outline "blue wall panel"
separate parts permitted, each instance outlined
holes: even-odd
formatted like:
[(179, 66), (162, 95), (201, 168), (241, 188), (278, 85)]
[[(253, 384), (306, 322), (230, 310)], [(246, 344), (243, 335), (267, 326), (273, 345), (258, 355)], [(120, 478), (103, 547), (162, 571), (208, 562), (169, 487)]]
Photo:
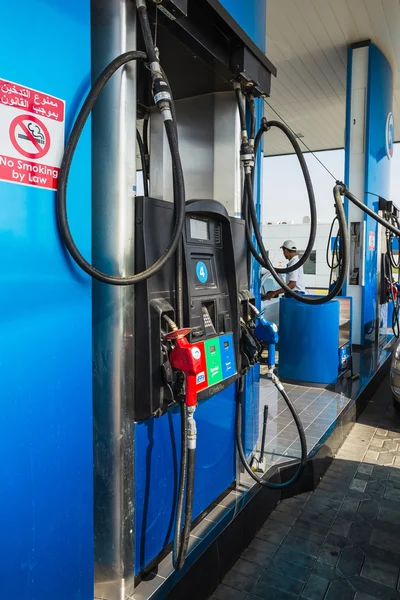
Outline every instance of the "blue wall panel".
[[(366, 136), (365, 195), (365, 204), (378, 213), (378, 198), (374, 193), (389, 200), (390, 188), (390, 161), (387, 156), (386, 149), (386, 120), (388, 115), (392, 110), (393, 86), (393, 77), (390, 64), (382, 53), (375, 45), (371, 44), (369, 50), (368, 84), (367, 97)], [(363, 317), (365, 338), (368, 338), (375, 329), (375, 325), (377, 306), (377, 252), (368, 249), (368, 241), (370, 233), (375, 236), (375, 245), (378, 250), (378, 225), (371, 217), (365, 216), (367, 241), (365, 251), (365, 286), (363, 298)]]
[[(178, 486), (180, 467), (180, 416), (178, 408), (158, 419), (151, 419), (145, 423), (136, 424), (135, 487), (136, 492), (135, 499), (135, 574), (139, 571), (158, 555), (165, 546), (172, 540), (175, 515), (176, 493)], [(195, 414), (198, 432), (196, 456), (196, 470), (193, 518), (195, 518), (231, 485), (235, 478), (235, 440), (234, 435), (235, 413), (235, 383), (227, 389), (208, 400), (200, 403)]]
[(220, 2), (253, 41), (264, 51), (266, 50), (266, 8), (267, 4), (265, 0), (220, 0)]
[[(0, 181), (0, 253), (1, 257), (0, 298), (0, 365), (1, 399), (0, 417), (1, 491), (0, 499), (1, 559), (0, 597), (19, 600), (93, 600), (92, 458), (91, 391), (91, 282), (71, 264), (59, 239), (55, 214), (55, 193)], [(71, 123), (90, 76), (90, 0), (21, 0), (2, 4), (2, 52), (0, 58), (0, 77), (64, 99), (67, 107), (67, 127)], [(90, 133), (88, 129), (82, 137), (72, 171), (69, 193), (69, 214), (73, 232), (85, 256), (90, 257), (91, 249), (90, 226), (91, 203), (90, 166)]]

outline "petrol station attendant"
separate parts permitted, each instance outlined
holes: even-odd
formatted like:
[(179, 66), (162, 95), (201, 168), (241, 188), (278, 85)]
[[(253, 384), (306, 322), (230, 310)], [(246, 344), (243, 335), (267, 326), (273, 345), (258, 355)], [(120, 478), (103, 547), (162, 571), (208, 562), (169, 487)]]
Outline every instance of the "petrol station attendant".
[[(307, 292), (304, 283), (304, 271), (302, 265), (298, 269), (286, 274), (286, 281), (288, 286), (297, 293), (304, 294)], [(297, 248), (292, 240), (286, 240), (281, 247), (282, 250), (285, 257), (288, 261), (288, 268), (299, 262), (299, 258), (297, 254)], [(277, 297), (286, 291), (281, 288), (277, 290), (269, 292), (262, 297), (262, 300), (270, 300)]]

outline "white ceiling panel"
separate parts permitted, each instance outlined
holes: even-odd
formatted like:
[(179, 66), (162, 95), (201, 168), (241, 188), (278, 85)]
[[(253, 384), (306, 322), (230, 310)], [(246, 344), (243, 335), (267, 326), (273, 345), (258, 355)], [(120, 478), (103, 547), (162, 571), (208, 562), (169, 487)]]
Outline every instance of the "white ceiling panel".
[[(278, 77), (272, 81), (272, 93), (265, 106), (267, 119), (277, 119), (277, 112), (313, 151), (344, 147), (347, 51), (350, 44), (370, 38), (384, 53), (392, 65), (394, 76), (394, 88), (393, 109), (396, 141), (400, 141), (400, 0), (267, 0), (267, 55), (278, 67)], [(272, 155), (292, 153), (291, 146), (279, 131), (271, 130), (265, 138), (265, 155)]]

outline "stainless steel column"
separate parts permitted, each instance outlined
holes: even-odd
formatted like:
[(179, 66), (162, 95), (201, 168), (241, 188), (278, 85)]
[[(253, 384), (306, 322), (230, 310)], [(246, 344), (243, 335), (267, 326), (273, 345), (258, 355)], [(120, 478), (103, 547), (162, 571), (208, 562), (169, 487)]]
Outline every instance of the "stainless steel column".
[[(132, 408), (134, 372), (134, 288), (109, 286), (93, 281), (93, 361), (94, 464), (95, 564), (95, 597), (107, 600), (124, 600), (133, 593), (134, 550), (133, 543), (134, 508), (134, 416)], [(136, 71), (133, 62), (115, 74), (102, 93), (92, 115), (93, 231), (93, 264), (108, 273), (125, 275), (134, 273), (134, 205), (136, 178)], [(136, 48), (136, 15), (132, 0), (92, 0), (92, 77), (96, 78), (103, 68), (117, 55)]]
[[(223, 92), (176, 101), (180, 152), (185, 176), (186, 199), (213, 199), (219, 201), (225, 205), (230, 215), (237, 216), (241, 214), (241, 204), (242, 188), (240, 162), (240, 126), (235, 96), (233, 92)], [(172, 201), (173, 195), (171, 159), (161, 117), (154, 110), (151, 117), (150, 196)]]

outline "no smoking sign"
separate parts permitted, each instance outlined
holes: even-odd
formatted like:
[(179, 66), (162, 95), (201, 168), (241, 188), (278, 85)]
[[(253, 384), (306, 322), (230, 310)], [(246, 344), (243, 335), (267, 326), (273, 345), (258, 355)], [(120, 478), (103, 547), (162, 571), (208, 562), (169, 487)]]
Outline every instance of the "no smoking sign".
[(25, 157), (32, 159), (39, 159), (45, 156), (48, 152), (51, 145), (49, 132), (43, 122), (33, 116), (27, 115), (22, 115), (16, 117), (11, 123), (9, 133), (10, 139), (16, 151)]
[(57, 98), (29, 88), (4, 80), (0, 79), (0, 180), (49, 189), (57, 189), (59, 170), (62, 158), (64, 147), (65, 102)]

